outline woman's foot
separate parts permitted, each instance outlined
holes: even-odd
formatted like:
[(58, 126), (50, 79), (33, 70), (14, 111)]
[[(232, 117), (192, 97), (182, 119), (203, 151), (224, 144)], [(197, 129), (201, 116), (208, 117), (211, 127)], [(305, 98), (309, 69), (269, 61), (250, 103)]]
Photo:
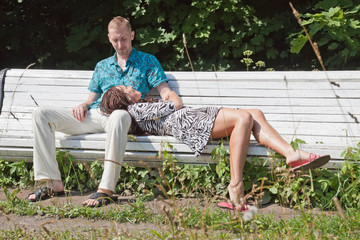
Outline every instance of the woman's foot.
[(300, 150), (296, 150), (295, 152), (289, 155), (286, 159), (286, 164), (293, 168), (290, 170), (295, 170), (300, 169), (305, 170), (317, 168), (322, 166), (326, 164), (332, 158), (328, 155), (325, 155), (321, 156), (313, 153), (308, 153), (304, 151)]
[(244, 212), (250, 209), (252, 207), (246, 202), (245, 202), (242, 204), (236, 204), (234, 205), (227, 202), (220, 202), (217, 204), (219, 207), (226, 208), (237, 211)]
[[(48, 189), (54, 193), (54, 194), (59, 193), (63, 194), (64, 192), (64, 188), (63, 184), (61, 180), (48, 180), (48, 183), (46, 184)], [(32, 202), (33, 202), (37, 201), (35, 192), (30, 194), (29, 193), (28, 200)]]
[(247, 211), (250, 206), (249, 204), (245, 202), (244, 195), (244, 186), (242, 181), (237, 184), (231, 184), (231, 182), (228, 186), (228, 190), (231, 204), (232, 204), (234, 210), (237, 211)]
[(309, 153), (302, 150), (297, 149), (297, 150), (290, 154), (286, 157), (286, 164), (290, 166), (294, 164), (299, 163), (304, 161), (308, 161), (309, 157)]

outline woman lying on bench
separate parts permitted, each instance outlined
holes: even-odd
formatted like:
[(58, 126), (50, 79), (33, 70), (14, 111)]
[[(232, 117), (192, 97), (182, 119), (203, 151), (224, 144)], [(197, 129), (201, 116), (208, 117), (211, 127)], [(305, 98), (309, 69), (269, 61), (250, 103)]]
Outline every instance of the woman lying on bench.
[(266, 120), (264, 114), (259, 109), (233, 109), (222, 107), (209, 107), (195, 108), (185, 107), (180, 109), (176, 109), (175, 104), (171, 101), (164, 102), (148, 97), (140, 101), (141, 93), (129, 87), (121, 86), (116, 86), (109, 89), (104, 95), (100, 105), (100, 109), (103, 114), (107, 115), (118, 109), (127, 110), (133, 119), (131, 127), (130, 133), (137, 134), (148, 133), (156, 135), (170, 135), (182, 141), (186, 144), (194, 151), (196, 156), (200, 155), (210, 138), (216, 139), (230, 136), (229, 149), (230, 147), (230, 168), (231, 178), (228, 188), (231, 204), (223, 203), (219, 205), (240, 211), (245, 211), (250, 207), (244, 200), (243, 170), (252, 133), (257, 141), (262, 145), (273, 150), (286, 157), (286, 164), (290, 166), (292, 170), (301, 169), (303, 170), (317, 168), (327, 163), (330, 159), (329, 155), (321, 156), (300, 150), (293, 151), (293, 149)]

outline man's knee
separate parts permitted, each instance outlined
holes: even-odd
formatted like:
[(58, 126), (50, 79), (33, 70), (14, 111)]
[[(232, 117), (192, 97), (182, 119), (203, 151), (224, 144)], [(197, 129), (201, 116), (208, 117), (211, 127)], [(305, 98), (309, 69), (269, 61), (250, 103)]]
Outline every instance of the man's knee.
[(131, 123), (131, 118), (130, 114), (126, 111), (122, 110), (115, 110), (114, 113), (113, 111), (109, 117), (109, 120), (111, 123), (116, 125), (127, 129), (130, 127)]
[(47, 108), (43, 107), (38, 107), (34, 109), (32, 113), (32, 119), (36, 122), (37, 122), (43, 118), (44, 117), (47, 110)]

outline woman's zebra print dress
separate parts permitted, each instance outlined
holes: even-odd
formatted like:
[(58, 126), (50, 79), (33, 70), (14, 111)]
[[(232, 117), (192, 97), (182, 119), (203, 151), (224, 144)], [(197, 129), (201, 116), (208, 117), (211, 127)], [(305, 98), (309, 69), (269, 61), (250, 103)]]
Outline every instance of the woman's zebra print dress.
[(153, 103), (137, 103), (129, 106), (128, 111), (137, 122), (139, 126), (143, 131), (156, 135), (169, 135), (173, 136), (177, 139), (182, 141), (189, 146), (192, 151), (194, 151), (197, 157), (204, 149), (209, 139), (214, 123), (217, 114), (220, 109), (219, 107), (207, 107), (195, 108), (185, 107), (177, 111), (173, 102), (171, 101), (160, 101)]

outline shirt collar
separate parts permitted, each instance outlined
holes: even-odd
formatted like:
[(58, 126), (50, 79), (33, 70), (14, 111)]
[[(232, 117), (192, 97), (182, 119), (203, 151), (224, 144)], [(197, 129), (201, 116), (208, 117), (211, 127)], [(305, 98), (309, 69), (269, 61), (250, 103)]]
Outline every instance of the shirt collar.
[(132, 51), (129, 57), (128, 61), (132, 63), (134, 63), (135, 59), (136, 59), (137, 51), (133, 46)]
[[(135, 61), (137, 53), (137, 50), (133, 47), (130, 55), (127, 61), (130, 61), (128, 62), (133, 63)], [(111, 63), (109, 64), (113, 65), (117, 65), (117, 64), (116, 51), (111, 59)]]

